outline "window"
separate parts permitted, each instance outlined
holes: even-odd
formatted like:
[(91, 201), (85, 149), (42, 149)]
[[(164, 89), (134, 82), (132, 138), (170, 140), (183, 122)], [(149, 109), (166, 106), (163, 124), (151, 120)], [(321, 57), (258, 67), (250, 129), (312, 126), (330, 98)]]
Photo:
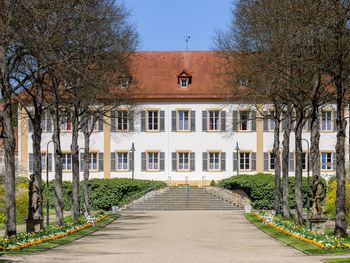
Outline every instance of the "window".
[(62, 164), (62, 169), (65, 170), (71, 170), (72, 166), (72, 157), (70, 153), (65, 153), (64, 155), (63, 153), (61, 158)]
[(245, 87), (249, 86), (248, 85), (248, 80), (244, 79), (243, 79), (239, 80), (239, 82), (240, 86)]
[(68, 115), (63, 115), (61, 118), (61, 123), (60, 127), (61, 131), (70, 131), (72, 128), (71, 122), (69, 120), (67, 116)]
[(187, 78), (182, 78), (184, 79), (180, 79), (180, 84), (181, 88), (187, 88), (189, 83), (189, 79)]
[(46, 157), (47, 157), (46, 153), (41, 153), (41, 161), (42, 171), (46, 171), (46, 160), (47, 162)]
[(147, 111), (148, 117), (148, 130), (151, 131), (158, 131), (159, 129), (159, 111), (155, 111), (151, 110), (152, 111)]
[(220, 116), (219, 118), (220, 112), (221, 111), (209, 111), (209, 125), (208, 130), (213, 131), (221, 130), (220, 129), (219, 122)]
[(178, 155), (178, 165), (177, 169), (181, 171), (185, 171), (190, 170), (189, 159), (189, 155), (191, 155), (187, 152), (179, 152)]
[(97, 157), (97, 153), (89, 153), (89, 170), (98, 170), (98, 166), (97, 165), (98, 161)]
[(220, 170), (220, 153), (216, 152), (218, 153), (209, 153), (209, 170)]
[(240, 114), (240, 130), (245, 131), (245, 130), (249, 130), (249, 112), (247, 111), (241, 111)]
[(152, 171), (158, 171), (159, 169), (159, 152), (148, 152), (148, 156), (147, 160), (148, 160), (147, 170)]
[(120, 83), (120, 87), (123, 88), (128, 88), (129, 84), (129, 80), (125, 79), (127, 80), (123, 79), (125, 80), (121, 80)]
[(275, 128), (275, 122), (274, 115), (275, 117), (274, 111), (271, 111), (270, 114), (271, 117), (269, 119), (269, 128), (272, 132)]
[(248, 152), (244, 152), (240, 153), (240, 170), (250, 170), (250, 153)]
[(331, 119), (332, 121), (332, 112), (330, 111), (323, 111), (322, 114), (321, 123), (322, 121), (322, 130), (331, 130), (332, 128)]
[(328, 152), (322, 152), (321, 155), (321, 169), (324, 170), (332, 170), (332, 153)]
[(270, 159), (269, 166), (269, 170), (274, 170), (275, 168), (275, 156), (271, 151), (269, 154), (270, 158), (268, 159)]
[(41, 128), (43, 132), (47, 132), (51, 131), (51, 121), (50, 116), (47, 112), (43, 112), (41, 122)]
[(128, 112), (126, 111), (118, 111), (117, 114), (117, 130), (120, 131), (127, 131), (128, 129)]
[(307, 155), (304, 151), (302, 154), (302, 169), (305, 170), (307, 169)]
[(126, 152), (118, 152), (117, 155), (117, 170), (122, 171), (128, 170), (128, 153)]
[(189, 117), (190, 113), (189, 111), (178, 111), (178, 130), (181, 131), (188, 131), (190, 127), (189, 123), (190, 119)]
[(93, 125), (93, 131), (97, 131), (98, 129), (98, 120), (95, 120), (95, 124), (94, 121), (94, 116), (90, 116), (88, 120), (88, 124), (87, 124), (88, 126), (88, 128), (90, 131)]

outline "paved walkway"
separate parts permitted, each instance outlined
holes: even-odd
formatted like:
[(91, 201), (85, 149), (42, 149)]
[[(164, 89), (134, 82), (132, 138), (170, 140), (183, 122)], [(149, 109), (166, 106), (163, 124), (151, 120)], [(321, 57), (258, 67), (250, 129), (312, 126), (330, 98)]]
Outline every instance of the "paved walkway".
[(308, 256), (275, 240), (259, 230), (244, 218), (241, 211), (173, 211), (169, 212), (153, 212), (125, 213), (117, 220), (105, 228), (88, 236), (67, 244), (39, 254), (22, 257), (11, 257), (11, 260), (23, 262), (106, 262), (141, 263), (176, 263), (238, 262), (243, 263), (265, 262), (269, 263), (320, 262), (320, 257)]

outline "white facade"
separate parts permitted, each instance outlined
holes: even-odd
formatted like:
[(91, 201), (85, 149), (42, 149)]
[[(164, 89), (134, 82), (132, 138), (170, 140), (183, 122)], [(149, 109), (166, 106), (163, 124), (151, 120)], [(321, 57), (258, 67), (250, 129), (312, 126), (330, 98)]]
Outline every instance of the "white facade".
[[(134, 123), (134, 131), (117, 132), (111, 131), (110, 120), (104, 119), (103, 131), (94, 131), (91, 137), (90, 151), (95, 154), (91, 163), (97, 162), (90, 174), (90, 178), (109, 178), (122, 177), (131, 178), (130, 155), (121, 153), (128, 153), (133, 142), (135, 146), (135, 178), (140, 179), (169, 180), (180, 183), (186, 180), (200, 182), (204, 177), (207, 182), (213, 179), (218, 180), (237, 174), (235, 155), (237, 141), (240, 149), (239, 156), (239, 174), (254, 174), (258, 172), (271, 172), (270, 155), (273, 145), (273, 132), (269, 123), (265, 123), (258, 113), (255, 119), (249, 112), (248, 130), (241, 131), (241, 112), (249, 108), (249, 105), (237, 105), (220, 102), (191, 101), (185, 102), (160, 102), (140, 104), (141, 111), (135, 114)], [(334, 113), (330, 107), (332, 121), (328, 130), (322, 130), (320, 141), (321, 162), (328, 158), (328, 163), (321, 163), (321, 175), (326, 177), (334, 174), (334, 155), (336, 140), (333, 124)], [(30, 155), (32, 151), (31, 132), (28, 132), (28, 118), (19, 117), (19, 161), (21, 165), (21, 174), (27, 176), (30, 172)], [(148, 119), (147, 111), (160, 111), (157, 117), (160, 126), (161, 111), (164, 116), (164, 131), (146, 131), (142, 131), (142, 113)], [(188, 111), (188, 127), (180, 127), (190, 131), (174, 131), (174, 111), (176, 115), (176, 128), (179, 128), (179, 111)], [(224, 114), (219, 113), (217, 131), (208, 131), (210, 111), (226, 112)], [(61, 133), (62, 153), (70, 153), (71, 131)], [(51, 140), (52, 132), (43, 132), (42, 143), (42, 152), (46, 154), (48, 142)], [(195, 112), (195, 131), (191, 131), (191, 112)], [(64, 169), (63, 180), (71, 180), (71, 171)], [(291, 132), (290, 147), (290, 152), (294, 153), (294, 132)], [(207, 131), (203, 131), (203, 111), (207, 116), (206, 127)], [(310, 142), (310, 133), (306, 129), (303, 133), (303, 137)], [(237, 113), (238, 131), (234, 130), (233, 125)], [(83, 137), (81, 133), (79, 140), (79, 147), (83, 148)], [(49, 143), (48, 153), (53, 153), (53, 144)], [(307, 152), (307, 143), (303, 141), (303, 151)], [(50, 179), (54, 179), (54, 171), (49, 172)], [(224, 127), (222, 120), (226, 122), (225, 131), (220, 130)], [(290, 175), (295, 174), (292, 169)], [(149, 122), (145, 120), (146, 127)], [(176, 168), (174, 161), (176, 155)], [(53, 158), (50, 158), (53, 166)], [(42, 177), (45, 178), (45, 170)], [(124, 157), (128, 159), (123, 162)], [(306, 175), (306, 168), (303, 173)], [(131, 128), (130, 123), (127, 128)], [(350, 152), (347, 147), (346, 152)], [(346, 159), (350, 155), (346, 154)], [(110, 158), (115, 158), (115, 162)], [(190, 164), (194, 161), (194, 166)]]

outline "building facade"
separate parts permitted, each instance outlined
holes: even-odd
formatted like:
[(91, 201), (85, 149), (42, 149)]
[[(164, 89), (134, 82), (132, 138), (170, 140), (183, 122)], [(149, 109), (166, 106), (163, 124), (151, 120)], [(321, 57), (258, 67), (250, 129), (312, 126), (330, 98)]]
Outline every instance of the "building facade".
[[(251, 105), (247, 103), (239, 103), (230, 98), (231, 93), (243, 91), (227, 88), (225, 76), (227, 66), (215, 52), (140, 52), (135, 55), (132, 73), (132, 83), (122, 82), (122, 88), (134, 88), (133, 96), (137, 104), (131, 113), (127, 107), (111, 111), (109, 116), (96, 123), (90, 145), (90, 178), (109, 178), (124, 177), (131, 178), (133, 163), (135, 178), (171, 181), (174, 185), (188, 182), (196, 184), (225, 178), (238, 174), (254, 174), (260, 172), (274, 172), (274, 159), (272, 154), (274, 122), (270, 119), (261, 117), (267, 112), (273, 110), (270, 105)], [(321, 111), (320, 119), (321, 127), (320, 149), (321, 163), (321, 176), (328, 177), (335, 174), (335, 146), (336, 142), (335, 123), (335, 105), (327, 105)], [(20, 173), (26, 177), (32, 171), (32, 142), (31, 138), (32, 128), (22, 109), (20, 110), (18, 135), (19, 139), (19, 153)], [(52, 123), (48, 114), (43, 121), (42, 155), (43, 159), (43, 177), (48, 167), (50, 179), (54, 178), (53, 163), (53, 145), (51, 141)], [(71, 156), (70, 152), (71, 128), (70, 122), (63, 118), (61, 126), (62, 132), (61, 136), (63, 169), (64, 180), (71, 180)], [(294, 132), (291, 133), (289, 161), (290, 175), (294, 175)], [(303, 161), (303, 169), (306, 176), (307, 169), (307, 142), (303, 141), (304, 156)], [(305, 140), (310, 141), (310, 133), (306, 124), (302, 132)], [(81, 133), (78, 144), (83, 148), (83, 137)], [(133, 161), (131, 151), (132, 143), (134, 143), (135, 151)], [(49, 165), (46, 168), (46, 157), (48, 153)]]

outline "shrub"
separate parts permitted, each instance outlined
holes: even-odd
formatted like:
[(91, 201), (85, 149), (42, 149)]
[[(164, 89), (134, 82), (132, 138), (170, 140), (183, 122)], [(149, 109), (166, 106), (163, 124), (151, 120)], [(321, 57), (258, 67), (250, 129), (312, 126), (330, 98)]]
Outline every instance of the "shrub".
[(211, 186), (216, 186), (216, 182), (213, 180), (211, 180), (210, 185)]
[[(274, 209), (274, 175), (268, 174), (264, 174), (260, 173), (255, 175), (245, 175), (233, 176), (229, 178), (223, 180), (219, 182), (219, 186), (225, 188), (232, 190), (241, 189), (248, 195), (252, 202), (253, 207), (256, 209)], [(289, 177), (289, 190), (290, 206), (292, 209), (295, 208), (295, 177)], [(308, 190), (306, 177), (303, 177), (302, 187), (303, 197), (303, 206), (304, 204), (306, 207), (307, 193)], [(310, 185), (312, 181), (310, 177)]]
[[(327, 189), (326, 201), (325, 212), (326, 212), (328, 217), (332, 219), (334, 219), (336, 215), (336, 192), (337, 184), (336, 180), (332, 180), (334, 181), (329, 182)], [(348, 193), (350, 193), (350, 183), (348, 182), (347, 181), (345, 185), (346, 189), (346, 207), (347, 215), (346, 213), (347, 222), (350, 222), (350, 197)]]
[[(111, 210), (111, 206), (121, 206), (126, 204), (148, 192), (157, 189), (159, 189), (166, 186), (166, 183), (161, 181), (141, 180), (134, 180), (123, 178), (115, 178), (111, 179), (93, 179), (89, 180), (90, 205), (93, 210)], [(63, 184), (63, 194), (62, 192), (64, 210), (71, 210), (72, 183), (68, 181), (64, 181)], [(49, 181), (49, 198), (50, 208), (55, 208), (55, 200), (54, 181)], [(83, 182), (81, 182), (80, 195), (80, 200), (81, 208), (83, 208)], [(43, 183), (43, 192), (44, 206), (46, 201), (46, 183)]]

